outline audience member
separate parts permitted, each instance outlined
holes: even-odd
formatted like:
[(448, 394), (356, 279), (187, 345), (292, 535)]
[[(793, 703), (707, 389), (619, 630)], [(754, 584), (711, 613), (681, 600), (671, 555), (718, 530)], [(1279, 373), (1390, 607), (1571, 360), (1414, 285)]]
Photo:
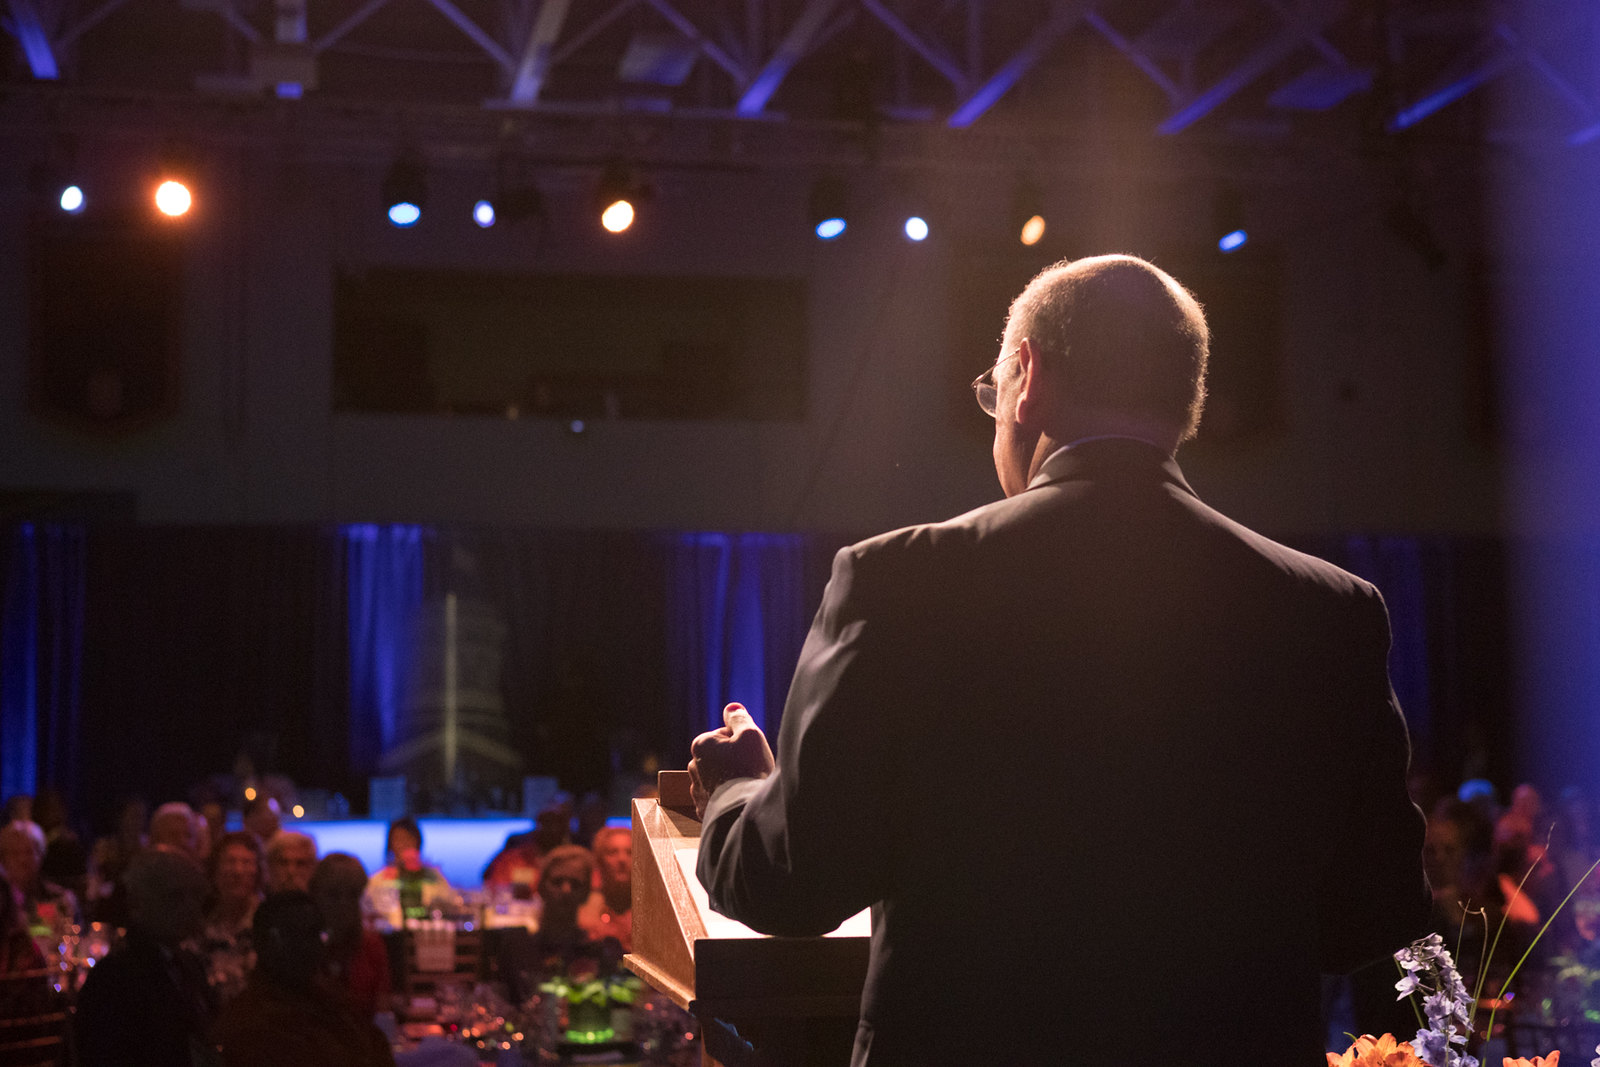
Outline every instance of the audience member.
[(225, 1009), (214, 1032), (228, 1067), (321, 1067), (363, 1067), (394, 1064), (388, 1042), (370, 1019), (357, 1019), (337, 993), (321, 980), (326, 960), (322, 917), (311, 895), (300, 890), (271, 893), (256, 910), (252, 935), (257, 948), (257, 964), (243, 993)]
[[(426, 862), (422, 856), (423, 836), (415, 819), (404, 817), (390, 823), (386, 840), (387, 863), (371, 880), (369, 894), (394, 892), (398, 897), (398, 907), (405, 917), (418, 917), (453, 898), (453, 892), (439, 868)], [(374, 908), (381, 911), (392, 910), (385, 908)]]
[(53, 936), (82, 921), (77, 900), (70, 891), (43, 878), (41, 871), (46, 846), (44, 833), (36, 823), (15, 820), (0, 829), (0, 868), (4, 869), (15, 892), (19, 895), (25, 920), (33, 937), (40, 938)]
[(207, 978), (220, 1003), (225, 1004), (242, 991), (253, 960), (251, 930), (254, 914), (262, 896), (264, 862), (261, 847), (255, 836), (246, 830), (225, 834), (210, 855), (208, 865), (212, 893), (206, 914), (200, 949), (207, 963)]
[(1486, 823), (1491, 827), (1496, 823), (1502, 813), (1499, 803), (1497, 791), (1493, 784), (1486, 779), (1472, 778), (1463, 782), (1457, 793), (1457, 800), (1472, 806)]
[(76, 1025), (80, 1062), (88, 1065), (136, 1063), (150, 1067), (187, 1067), (204, 1061), (208, 1054), (207, 1036), (214, 1012), (214, 1000), (206, 981), (204, 961), (181, 945), (202, 932), (207, 885), (204, 874), (190, 856), (166, 846), (145, 849), (130, 863), (124, 877), (129, 923), (125, 941), (91, 970), (78, 998)]
[(328, 934), (328, 970), (334, 985), (345, 993), (358, 1017), (369, 1021), (376, 1013), (390, 1010), (390, 964), (383, 937), (363, 924), (362, 900), (369, 878), (358, 857), (335, 851), (318, 862), (310, 883), (310, 892), (324, 918)]
[[(22, 914), (20, 900), (2, 871), (0, 871), (0, 978), (12, 979), (0, 984), (0, 1019), (33, 1016), (49, 1010), (52, 991), (45, 969), (45, 957), (37, 942), (30, 935)], [(30, 971), (41, 972), (30, 978), (25, 975)]]
[(136, 796), (125, 799), (119, 806), (116, 828), (113, 834), (97, 839), (91, 851), (88, 880), (90, 918), (117, 926), (126, 925), (126, 909), (120, 884), (123, 873), (131, 861), (146, 845), (145, 832), (148, 813), (144, 800)]
[(205, 838), (202, 843), (205, 854), (208, 858), (220, 844), (222, 839), (228, 832), (226, 825), (228, 812), (224, 803), (220, 800), (212, 798), (203, 801), (196, 811), (205, 828)]
[(307, 834), (292, 830), (280, 830), (266, 841), (266, 891), (270, 893), (294, 890), (304, 892), (309, 889), (310, 879), (317, 861), (317, 848), (315, 840)]
[(181, 802), (170, 802), (159, 806), (149, 820), (148, 839), (151, 846), (166, 846), (182, 851), (198, 863), (202, 860), (203, 854), (201, 825), (194, 811), (188, 804)]
[(45, 967), (45, 959), (38, 945), (30, 934), (23, 911), (20, 896), (13, 888), (3, 869), (0, 869), (0, 977)]
[(517, 899), (532, 899), (539, 881), (539, 873), (545, 856), (554, 849), (571, 842), (572, 811), (569, 798), (562, 798), (539, 812), (532, 830), (509, 837), (501, 851), (486, 866), (484, 874), (485, 888), (508, 887)]
[(632, 897), (632, 831), (628, 828), (607, 826), (595, 833), (593, 850), (596, 863), (598, 886), (580, 911), (579, 922), (593, 940), (614, 937), (625, 951), (631, 951)]
[(542, 907), (539, 929), (533, 934), (532, 945), (535, 960), (547, 962), (556, 959), (566, 963), (576, 956), (586, 954), (585, 949), (595, 941), (579, 922), (579, 912), (591, 893), (594, 874), (594, 856), (587, 850), (577, 845), (561, 845), (547, 854), (541, 869), (537, 891)]
[(269, 841), (281, 828), (281, 807), (276, 798), (263, 792), (258, 792), (254, 798), (247, 802), (243, 817), (244, 828), (252, 832), (263, 842)]
[(52, 788), (44, 788), (34, 798), (35, 820), (45, 833), (46, 847), (41, 867), (43, 878), (69, 889), (80, 902), (84, 899), (87, 889), (87, 853), (78, 835), (71, 827), (65, 800), (58, 791)]
[(1587, 792), (1580, 786), (1567, 786), (1561, 793), (1553, 837), (1552, 848), (1563, 885), (1570, 887), (1577, 885), (1600, 854), (1595, 842), (1593, 830), (1593, 810)]

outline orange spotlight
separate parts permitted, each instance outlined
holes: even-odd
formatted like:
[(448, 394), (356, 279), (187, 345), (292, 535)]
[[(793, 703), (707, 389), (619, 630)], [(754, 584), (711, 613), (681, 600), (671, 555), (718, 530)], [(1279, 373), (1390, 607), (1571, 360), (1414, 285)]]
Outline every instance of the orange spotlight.
[(187, 214), (192, 208), (193, 200), (190, 190), (186, 184), (176, 179), (166, 179), (159, 184), (154, 195), (155, 206), (162, 214), (172, 218), (180, 217)]
[(610, 233), (621, 233), (625, 231), (633, 224), (635, 216), (635, 210), (631, 202), (626, 199), (617, 199), (605, 207), (601, 214), (601, 221), (604, 228)]

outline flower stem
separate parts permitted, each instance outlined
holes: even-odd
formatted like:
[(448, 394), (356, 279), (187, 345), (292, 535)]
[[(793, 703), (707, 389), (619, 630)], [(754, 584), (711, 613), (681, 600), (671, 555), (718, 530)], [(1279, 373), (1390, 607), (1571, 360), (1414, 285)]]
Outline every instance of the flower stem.
[[(1504, 989), (1508, 988), (1523, 964), (1556, 917), (1572, 898), (1587, 879), (1600, 865), (1600, 860), (1597, 860), (1577, 881), (1553, 911), (1511, 971), (1502, 987)], [(1495, 1009), (1491, 1009), (1487, 1032), (1492, 1033)]]
[[(1426, 1024), (1424, 1019), (1414, 991), (1414, 989), (1407, 997), (1408, 1001), (1413, 1009), (1419, 1029), (1426, 1029)], [(1395, 960), (1395, 966), (1403, 979), (1406, 973), (1405, 969), (1401, 966), (1398, 960)]]

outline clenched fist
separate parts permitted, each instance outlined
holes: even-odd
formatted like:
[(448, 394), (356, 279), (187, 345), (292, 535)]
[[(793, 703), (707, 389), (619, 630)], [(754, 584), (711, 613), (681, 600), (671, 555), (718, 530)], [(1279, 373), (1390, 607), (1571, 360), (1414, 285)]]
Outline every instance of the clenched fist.
[(696, 814), (703, 819), (712, 792), (724, 782), (737, 778), (766, 778), (775, 767), (773, 754), (764, 735), (742, 704), (730, 703), (724, 708), (724, 727), (698, 735), (691, 745), (692, 758), (688, 766)]

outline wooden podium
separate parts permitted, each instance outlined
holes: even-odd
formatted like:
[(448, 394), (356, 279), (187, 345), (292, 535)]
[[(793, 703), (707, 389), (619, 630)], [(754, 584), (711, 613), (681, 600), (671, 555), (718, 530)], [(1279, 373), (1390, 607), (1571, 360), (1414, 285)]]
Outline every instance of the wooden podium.
[(846, 1067), (849, 1061), (869, 953), (869, 924), (865, 911), (825, 938), (768, 938), (711, 911), (693, 870), (702, 827), (695, 817), (686, 771), (660, 773), (660, 800), (633, 801), (633, 950), (623, 962), (652, 987), (700, 1019), (705, 1062), (735, 1067)]

